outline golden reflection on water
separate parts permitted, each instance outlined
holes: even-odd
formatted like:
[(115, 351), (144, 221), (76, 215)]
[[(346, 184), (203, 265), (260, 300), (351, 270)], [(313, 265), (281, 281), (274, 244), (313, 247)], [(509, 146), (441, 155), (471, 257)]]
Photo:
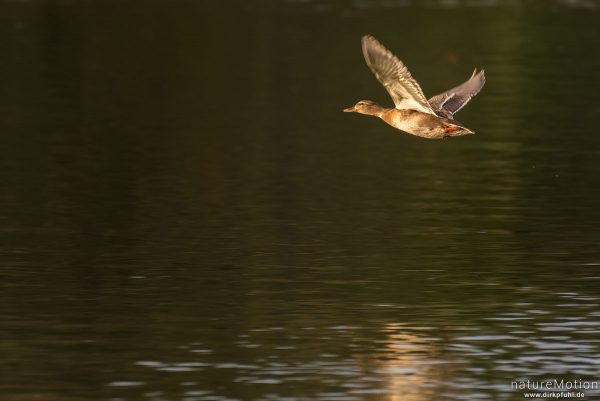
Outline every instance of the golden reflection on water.
[(428, 383), (443, 381), (444, 374), (440, 363), (436, 363), (435, 355), (440, 353), (435, 341), (426, 335), (420, 335), (413, 330), (409, 331), (403, 323), (393, 323), (385, 326), (382, 331), (386, 333), (386, 344), (379, 359), (380, 366), (379, 370), (384, 378), (386, 377), (389, 396), (385, 400), (390, 401), (428, 401), (436, 398), (439, 392), (427, 387)]

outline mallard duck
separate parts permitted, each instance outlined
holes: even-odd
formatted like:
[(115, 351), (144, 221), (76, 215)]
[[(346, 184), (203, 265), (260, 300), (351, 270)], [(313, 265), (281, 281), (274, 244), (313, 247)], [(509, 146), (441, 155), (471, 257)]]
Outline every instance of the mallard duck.
[(385, 88), (394, 102), (395, 108), (385, 108), (369, 100), (361, 100), (352, 107), (344, 109), (345, 112), (355, 112), (379, 117), (393, 127), (413, 135), (431, 139), (437, 139), (475, 133), (453, 119), (454, 114), (460, 110), (481, 90), (485, 83), (485, 77), (484, 70), (479, 71), (475, 70), (470, 78), (465, 82), (449, 90), (435, 96), (427, 100), (417, 81), (413, 78), (405, 65), (372, 36), (363, 36), (362, 41), (362, 49), (366, 62), (378, 80)]

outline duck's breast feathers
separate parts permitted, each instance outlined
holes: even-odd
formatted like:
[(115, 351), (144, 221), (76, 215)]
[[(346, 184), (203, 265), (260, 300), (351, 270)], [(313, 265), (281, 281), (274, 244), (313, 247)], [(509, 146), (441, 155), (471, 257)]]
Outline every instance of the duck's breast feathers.
[(367, 64), (375, 75), (378, 80), (386, 89), (390, 95), (397, 109), (410, 109), (430, 114), (435, 114), (418, 83), (413, 78), (405, 65), (372, 36), (364, 36), (362, 39), (362, 49)]
[(481, 70), (478, 74), (476, 69), (475, 69), (470, 79), (463, 83), (449, 90), (432, 97), (429, 101), (430, 105), (435, 109), (438, 114), (451, 117), (461, 109), (476, 95), (480, 92), (486, 82), (484, 70)]

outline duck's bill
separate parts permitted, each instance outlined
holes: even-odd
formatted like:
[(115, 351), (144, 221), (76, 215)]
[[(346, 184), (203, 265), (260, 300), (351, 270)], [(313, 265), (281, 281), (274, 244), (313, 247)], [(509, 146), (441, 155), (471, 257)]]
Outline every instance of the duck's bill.
[(355, 112), (355, 108), (354, 107), (351, 107), (343, 109), (344, 112)]

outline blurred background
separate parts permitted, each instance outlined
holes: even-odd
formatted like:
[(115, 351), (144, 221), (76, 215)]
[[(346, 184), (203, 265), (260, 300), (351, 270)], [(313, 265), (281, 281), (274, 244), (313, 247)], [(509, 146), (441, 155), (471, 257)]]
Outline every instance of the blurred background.
[[(0, 399), (10, 401), (161, 401), (310, 400), (337, 401), (523, 400), (523, 392), (510, 389), (516, 379), (591, 379), (600, 377), (600, 211), (600, 106), (597, 87), (600, 77), (600, 2), (591, 0), (544, 1), (282, 0), (245, 2), (169, 1), (2, 0), (0, 10)], [(404, 61), (429, 97), (466, 80), (474, 67), (485, 68), (488, 81), (482, 92), (455, 117), (478, 134), (436, 142), (406, 135), (371, 117), (341, 112), (362, 98), (388, 106), (393, 103), (362, 60), (360, 37), (370, 33)]]

